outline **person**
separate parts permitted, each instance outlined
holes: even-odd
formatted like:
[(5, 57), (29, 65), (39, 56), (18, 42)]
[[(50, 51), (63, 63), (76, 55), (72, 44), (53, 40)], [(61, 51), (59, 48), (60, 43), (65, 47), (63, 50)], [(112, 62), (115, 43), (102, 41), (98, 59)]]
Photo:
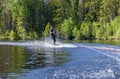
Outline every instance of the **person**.
[(53, 40), (54, 45), (56, 43), (56, 39), (54, 31), (52, 25), (50, 28), (50, 34)]

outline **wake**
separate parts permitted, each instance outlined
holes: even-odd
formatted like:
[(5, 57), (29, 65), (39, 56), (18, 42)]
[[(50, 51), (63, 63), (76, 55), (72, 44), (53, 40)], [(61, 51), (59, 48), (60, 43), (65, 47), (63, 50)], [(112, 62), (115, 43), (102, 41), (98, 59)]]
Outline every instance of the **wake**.
[(62, 43), (61, 41), (57, 41), (55, 45), (51, 42), (50, 41), (49, 39), (43, 41), (41, 40), (30, 41), (20, 42), (0, 42), (0, 45), (6, 45), (19, 46), (23, 46), (34, 49), (39, 48), (77, 48), (78, 51), (79, 49), (79, 47), (83, 47), (89, 49), (90, 49), (97, 52), (102, 54), (106, 56), (114, 59), (115, 60), (120, 62), (120, 47), (118, 46), (104, 45), (102, 45), (98, 44), (100, 45), (92, 44), (87, 44), (73, 43)]
[(48, 40), (43, 40), (45, 41), (41, 40), (30, 41), (20, 42), (0, 42), (0, 45), (6, 45), (19, 46), (24, 46), (29, 47), (27, 46), (35, 47), (39, 47), (52, 48), (65, 48), (63, 47), (68, 48), (72, 48), (77, 47), (77, 46), (71, 43), (62, 43), (61, 41), (57, 41), (56, 44), (53, 44), (52, 41), (47, 39)]
[(117, 46), (105, 45), (98, 45), (92, 44), (94, 45), (90, 44), (92, 45), (88, 44), (89, 45), (83, 44), (79, 44), (79, 47), (82, 47), (95, 51), (104, 55), (117, 61), (120, 62), (120, 51), (119, 46), (115, 47)]

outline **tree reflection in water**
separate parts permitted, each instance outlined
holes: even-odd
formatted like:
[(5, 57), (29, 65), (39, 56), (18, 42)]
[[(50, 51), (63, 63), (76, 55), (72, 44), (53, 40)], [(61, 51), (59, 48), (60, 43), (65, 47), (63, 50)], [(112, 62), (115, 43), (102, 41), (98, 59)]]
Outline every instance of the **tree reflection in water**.
[(67, 58), (69, 54), (64, 52), (63, 53), (61, 49), (49, 48), (41, 48), (33, 46), (33, 48), (29, 47), (12, 46), (8, 45), (4, 45), (2, 46), (1, 44), (0, 49), (0, 79), (16, 79), (17, 76), (21, 76), (19, 75), (22, 74), (28, 70), (30, 70), (34, 68), (44, 68), (52, 66), (60, 66), (60, 64), (61, 64), (68, 61), (68, 58)]
[(25, 65), (27, 65), (24, 67), (29, 68), (33, 68), (42, 67), (57, 66), (63, 63), (68, 61), (68, 58), (67, 57), (69, 54), (65, 52), (62, 52), (61, 49), (51, 48), (27, 48), (27, 51), (30, 53), (28, 57), (28, 60), (27, 60)]
[(22, 47), (11, 46), (7, 45), (9, 46), (0, 46), (0, 79), (8, 79), (9, 76), (14, 76), (12, 75), (17, 76), (16, 72), (17, 73), (21, 73), (21, 69), (22, 69), (25, 62), (24, 59), (25, 59), (25, 55), (26, 55), (24, 51), (24, 48)]

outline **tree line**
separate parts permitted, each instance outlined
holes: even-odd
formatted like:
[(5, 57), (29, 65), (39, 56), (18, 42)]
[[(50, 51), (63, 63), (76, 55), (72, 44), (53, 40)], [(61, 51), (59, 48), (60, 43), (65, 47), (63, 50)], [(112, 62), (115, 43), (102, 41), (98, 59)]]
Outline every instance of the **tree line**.
[(35, 38), (39, 38), (45, 35), (48, 35), (49, 26), (52, 25), (59, 33), (59, 35), (65, 38), (70, 39), (74, 39), (72, 38), (79, 39), (83, 38), (85, 39), (94, 38), (101, 39), (120, 38), (120, 0), (1, 0), (0, 3), (0, 38), (8, 38), (12, 40), (15, 39)]

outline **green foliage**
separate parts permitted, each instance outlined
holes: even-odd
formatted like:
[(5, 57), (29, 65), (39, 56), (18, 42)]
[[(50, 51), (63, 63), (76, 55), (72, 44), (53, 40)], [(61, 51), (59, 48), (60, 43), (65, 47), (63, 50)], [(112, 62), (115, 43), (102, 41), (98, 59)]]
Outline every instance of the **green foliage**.
[(115, 37), (118, 38), (120, 38), (120, 30), (117, 30), (116, 35)]
[(117, 30), (118, 32), (120, 28), (120, 17), (116, 17), (115, 19), (110, 22), (110, 24), (112, 28), (113, 36), (118, 36), (116, 34)]
[(37, 33), (33, 31), (34, 32), (29, 32), (28, 36), (30, 36), (28, 38), (34, 39), (38, 39), (38, 34)]
[(75, 39), (80, 39), (80, 30), (76, 27), (74, 27), (73, 32), (72, 30), (73, 34), (74, 38), (75, 36)]
[(72, 35), (72, 31), (74, 27), (74, 22), (72, 18), (70, 18), (68, 19), (63, 21), (63, 22), (60, 27), (60, 33), (67, 38), (72, 37), (73, 33)]
[(110, 24), (112, 28), (112, 32), (114, 37), (119, 38), (120, 38), (120, 29), (119, 31), (120, 27), (120, 17), (116, 17), (115, 19), (110, 22)]
[(5, 38), (8, 37), (9, 37), (9, 31), (5, 31), (5, 33), (3, 34)]
[(105, 27), (104, 36), (107, 40), (109, 36), (110, 38), (112, 35), (112, 28), (109, 23), (105, 23), (107, 24), (103, 27)]
[(10, 40), (14, 40), (15, 38), (15, 33), (12, 29), (10, 32), (10, 35), (9, 36)]
[(97, 29), (96, 34), (96, 38), (98, 38), (98, 39), (103, 37), (102, 34), (103, 36), (103, 32), (101, 27)]
[(10, 38), (12, 40), (16, 38), (17, 39), (24, 39), (28, 37), (33, 38), (38, 38), (42, 35), (47, 36), (49, 35), (49, 28), (51, 23), (55, 28), (59, 28), (60, 34), (66, 38), (71, 38), (75, 37), (76, 39), (83, 38), (89, 38), (93, 37), (98, 38), (103, 38), (107, 39), (111, 37), (119, 38), (120, 31), (119, 33), (120, 25), (120, 0), (4, 0), (0, 1), (0, 37)]
[(43, 33), (44, 37), (45, 37), (49, 36), (50, 24), (51, 23), (48, 23), (45, 28), (44, 32)]
[[(99, 35), (98, 36), (99, 31), (97, 34), (97, 32), (100, 26), (100, 23), (98, 22), (93, 22), (92, 25), (92, 36), (96, 38), (98, 37)], [(97, 37), (96, 37), (96, 36), (97, 36)]]
[(53, 14), (52, 17), (53, 15), (52, 21), (56, 24), (63, 22), (62, 21), (62, 19), (63, 13), (61, 0), (52, 0), (50, 1), (52, 5), (53, 6), (51, 6), (53, 10)]
[(2, 35), (2, 31), (0, 27), (0, 35)]
[(80, 31), (81, 35), (79, 36), (87, 38), (91, 36), (92, 29), (91, 28), (91, 23), (89, 22), (82, 22), (80, 29)]
[(25, 34), (25, 29), (21, 26), (17, 26), (17, 34), (18, 38), (20, 38), (24, 40), (26, 35), (25, 36), (26, 32)]
[(16, 29), (17, 33), (17, 38), (23, 39), (24, 41), (26, 34), (26, 32), (22, 25), (23, 24), (22, 17), (18, 17), (17, 20), (17, 25)]

